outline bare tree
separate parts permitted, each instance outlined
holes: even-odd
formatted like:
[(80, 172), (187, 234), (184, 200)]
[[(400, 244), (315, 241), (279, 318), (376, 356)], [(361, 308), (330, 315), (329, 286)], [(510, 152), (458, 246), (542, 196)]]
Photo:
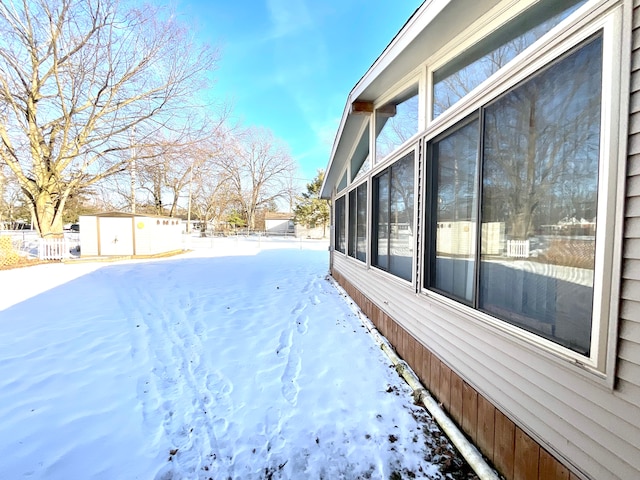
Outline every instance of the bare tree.
[(282, 198), (286, 198), (289, 190), (290, 180), (294, 175), (296, 167), (287, 147), (280, 141), (275, 139), (271, 131), (261, 128), (249, 128), (238, 137), (238, 141), (235, 146), (231, 147), (221, 159), (221, 166), (231, 186), (232, 191), (239, 201), (249, 227), (255, 228), (256, 213), (260, 207), (267, 206)]
[(42, 236), (62, 233), (62, 214), (69, 195), (126, 169), (131, 155), (117, 155), (131, 148), (130, 131), (135, 127), (137, 140), (143, 145), (154, 131), (187, 125), (186, 115), (193, 110), (193, 95), (204, 87), (207, 73), (215, 67), (218, 57), (216, 51), (194, 44), (187, 29), (177, 23), (174, 17), (155, 7), (125, 10), (117, 0), (35, 0), (28, 2), (9, 0), (0, 3), (0, 160), (8, 165), (30, 203)]

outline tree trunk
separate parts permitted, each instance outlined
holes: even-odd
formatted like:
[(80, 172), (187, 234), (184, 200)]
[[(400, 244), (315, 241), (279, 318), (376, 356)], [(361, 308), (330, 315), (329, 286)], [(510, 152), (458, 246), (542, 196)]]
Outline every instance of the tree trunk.
[(50, 193), (46, 191), (42, 190), (35, 195), (35, 219), (37, 223), (37, 228), (42, 238), (51, 237), (63, 237), (63, 229), (62, 216), (59, 207), (55, 203)]

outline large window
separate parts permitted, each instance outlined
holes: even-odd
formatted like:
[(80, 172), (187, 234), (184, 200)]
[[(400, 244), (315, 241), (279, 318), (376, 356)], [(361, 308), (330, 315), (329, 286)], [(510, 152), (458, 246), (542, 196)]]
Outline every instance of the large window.
[(603, 47), (602, 36), (598, 35), (586, 41), (538, 73), (481, 109), (478, 115), (432, 141), (429, 148), (433, 176), (431, 229), (432, 234), (425, 278), (428, 287), (471, 305), (498, 318), (588, 356), (591, 344), (597, 197), (600, 154)]
[(388, 156), (406, 141), (418, 132), (419, 118), (419, 98), (417, 86), (393, 101), (376, 110), (376, 161)]
[(494, 32), (478, 44), (434, 72), (433, 77), (433, 119), (438, 116), (504, 66), (567, 17), (587, 0), (569, 0), (557, 1), (543, 1), (528, 10), (526, 16), (520, 16)]
[(348, 255), (362, 261), (366, 261), (367, 233), (367, 184), (365, 183), (349, 192), (349, 232)]
[(414, 249), (413, 221), (414, 215), (414, 153), (411, 152), (373, 178), (373, 202), (374, 210), (373, 221), (372, 264), (406, 280), (412, 280)]
[(477, 192), (478, 186), (477, 173), (479, 123), (477, 118), (455, 131), (434, 142), (431, 149), (433, 172), (437, 185), (435, 193), (434, 212), (435, 261), (431, 271), (431, 286), (467, 302), (472, 301), (473, 295), (477, 225)]
[(345, 195), (335, 200), (334, 238), (334, 248), (341, 253), (346, 253), (346, 226)]

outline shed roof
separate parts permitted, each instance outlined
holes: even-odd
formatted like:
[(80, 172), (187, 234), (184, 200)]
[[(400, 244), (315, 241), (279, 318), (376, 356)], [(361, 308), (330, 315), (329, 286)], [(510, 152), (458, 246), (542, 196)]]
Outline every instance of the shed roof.
[(274, 212), (269, 212), (265, 213), (265, 220), (290, 220), (294, 218), (294, 214), (292, 213)]
[(128, 212), (121, 212), (114, 211), (110, 212), (103, 212), (95, 214), (89, 215), (80, 215), (83, 216), (93, 216), (103, 218), (107, 217), (110, 218), (131, 218), (138, 217), (159, 218), (166, 219), (181, 220), (180, 218), (149, 214), (135, 214)]

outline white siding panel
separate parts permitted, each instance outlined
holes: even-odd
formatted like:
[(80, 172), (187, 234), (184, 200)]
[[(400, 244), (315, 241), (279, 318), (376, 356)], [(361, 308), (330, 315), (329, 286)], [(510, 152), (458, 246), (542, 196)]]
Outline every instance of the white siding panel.
[(632, 196), (640, 196), (640, 176), (637, 175), (627, 177), (627, 195)]
[(640, 386), (640, 371), (634, 363), (628, 362), (624, 360), (620, 360), (618, 368), (618, 375), (620, 379), (628, 382), (636, 386)]
[(633, 239), (640, 239), (640, 217), (635, 217), (637, 218), (632, 218), (628, 219), (625, 223), (625, 238)]
[[(633, 155), (640, 154), (640, 135), (638, 134), (632, 134), (634, 135), (630, 135), (628, 143), (628, 151), (629, 155)], [(632, 132), (630, 133), (634, 133), (636, 132)], [(633, 121), (633, 119), (630, 120)]]
[(628, 300), (626, 300), (622, 303), (621, 312), (621, 317), (625, 319), (640, 322), (640, 302), (636, 302)]
[(635, 217), (640, 217), (640, 197), (628, 197), (626, 205), (626, 218)]
[(628, 160), (627, 169), (627, 175), (631, 176), (636, 175), (640, 175), (640, 155), (631, 155)]
[(622, 323), (620, 331), (620, 336), (621, 338), (640, 345), (640, 322), (636, 321), (626, 321)]
[(631, 238), (625, 240), (624, 247), (624, 257), (628, 259), (640, 259), (640, 239)]
[(636, 302), (640, 302), (640, 281), (626, 279), (623, 281), (622, 288), (621, 297), (626, 300), (630, 300)]
[[(616, 392), (616, 396), (622, 399), (625, 399), (631, 402), (637, 402), (638, 398), (640, 398), (640, 387), (634, 384), (623, 379), (619, 379)], [(637, 475), (634, 477), (629, 477), (634, 479), (638, 478)]]
[(632, 402), (638, 406), (640, 399), (640, 154), (640, 129), (640, 64), (640, 7), (640, 0), (634, 0), (635, 9), (633, 13), (632, 58), (631, 93), (630, 104), (629, 135), (628, 147), (626, 218), (624, 232), (625, 240), (623, 249), (624, 255), (622, 274), (619, 337), (617, 375), (617, 389), (615, 393), (618, 398)]
[(632, 362), (639, 358), (640, 358), (640, 344), (623, 340), (620, 342), (619, 353), (619, 358)]
[(629, 133), (632, 134), (638, 134), (640, 131), (640, 113), (636, 113), (632, 115), (630, 115), (629, 124)]
[(625, 263), (622, 277), (625, 279), (636, 280), (640, 280), (640, 260), (627, 260)]

